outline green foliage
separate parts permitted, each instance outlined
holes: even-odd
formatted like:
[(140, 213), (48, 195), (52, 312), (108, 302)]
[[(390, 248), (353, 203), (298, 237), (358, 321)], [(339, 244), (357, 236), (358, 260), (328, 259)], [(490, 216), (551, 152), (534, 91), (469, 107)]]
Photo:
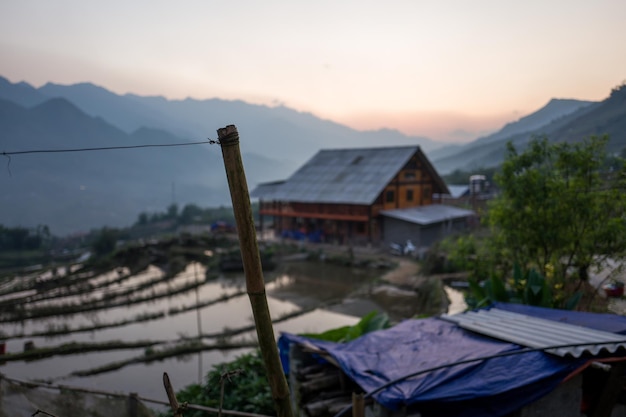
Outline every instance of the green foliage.
[(606, 257), (621, 258), (626, 252), (626, 186), (623, 161), (614, 158), (607, 170), (607, 156), (605, 150), (607, 138), (594, 138), (577, 143), (550, 143), (545, 139), (534, 139), (523, 153), (518, 153), (512, 145), (508, 144), (508, 156), (495, 180), (503, 192), (489, 206), (489, 223), (495, 238), (510, 258), (524, 269), (534, 267), (545, 275), (547, 266), (552, 264), (556, 276), (564, 280), (572, 267), (577, 268), (579, 278), (586, 279), (589, 266), (599, 266)]
[(347, 342), (355, 339), (367, 333), (378, 330), (384, 329), (390, 327), (389, 319), (387, 315), (374, 311), (363, 317), (357, 324), (350, 326), (345, 326), (338, 328), (329, 330), (325, 332), (316, 334), (303, 334), (303, 336), (327, 341), (338, 342)]
[(41, 249), (52, 239), (48, 226), (40, 225), (35, 228), (15, 227), (11, 228), (0, 225), (0, 251), (25, 250), (36, 250)]
[(443, 264), (442, 273), (463, 271), (468, 273), (468, 277), (480, 281), (493, 274), (501, 276), (511, 269), (513, 264), (507, 250), (496, 237), (486, 228), (482, 227), (472, 231), (472, 233), (447, 238), (439, 242), (437, 250), (441, 259), (439, 263)]
[(93, 252), (96, 256), (104, 256), (110, 254), (114, 250), (116, 246), (116, 242), (121, 238), (121, 234), (120, 230), (114, 228), (102, 227), (95, 235), (91, 244), (91, 248)]
[(442, 245), (453, 268), (469, 271), (471, 280), (467, 300), (469, 307), (480, 307), (495, 301), (500, 301), (560, 308), (575, 308), (581, 299), (580, 282), (586, 280), (591, 267), (601, 268), (606, 258), (623, 259), (626, 255), (626, 172), (624, 158), (607, 155), (605, 148), (608, 138), (593, 138), (576, 143), (551, 143), (546, 139), (533, 139), (524, 152), (519, 153), (512, 145), (508, 144), (508, 157), (494, 178), (502, 193), (489, 204), (487, 222), (489, 234), (481, 237), (465, 236), (448, 240)]
[(476, 279), (469, 279), (470, 290), (466, 297), (466, 302), (470, 308), (478, 308), (486, 306), (496, 301), (522, 304), (552, 308), (575, 309), (583, 293), (577, 291), (565, 301), (562, 292), (563, 286), (560, 284), (550, 285), (550, 280), (533, 268), (523, 271), (519, 265), (514, 265), (512, 277), (506, 281), (502, 278), (494, 274), (487, 279), (479, 283)]
[[(275, 415), (274, 403), (272, 399), (270, 386), (267, 380), (263, 361), (259, 349), (255, 352), (243, 355), (231, 362), (216, 366), (208, 373), (204, 384), (191, 384), (176, 394), (179, 403), (186, 402), (210, 407), (219, 408), (222, 375), (233, 375), (223, 380), (225, 381), (223, 409), (240, 411), (268, 415)], [(303, 336), (338, 342), (347, 342), (370, 332), (391, 327), (387, 315), (375, 312), (371, 312), (353, 326), (346, 326), (317, 334), (303, 334)], [(187, 410), (184, 417), (200, 417), (206, 415), (202, 411)], [(170, 411), (161, 416), (172, 416)]]
[(166, 218), (169, 219), (176, 219), (178, 216), (178, 205), (176, 204), (170, 204), (172, 205), (168, 206), (167, 211)]
[[(506, 160), (493, 177), (501, 193), (490, 203), (485, 224), (489, 227), (488, 234), (483, 233), (446, 239), (430, 253), (423, 270), (431, 272), (449, 272), (460, 270), (469, 272), (470, 286), (466, 299), (470, 307), (480, 307), (495, 301), (500, 301), (568, 309), (576, 308), (582, 298), (590, 268), (601, 272), (608, 259), (619, 261), (626, 257), (626, 149), (621, 156), (606, 154), (607, 137), (592, 137), (579, 142), (551, 143), (545, 138), (533, 138), (523, 152), (518, 152), (512, 144), (508, 143)], [(626, 94), (622, 86), (617, 93)]]
[[(180, 403), (186, 402), (210, 407), (219, 408), (220, 402), (220, 391), (222, 380), (222, 375), (231, 375), (224, 378), (224, 396), (223, 409), (270, 415), (275, 415), (274, 403), (272, 399), (270, 387), (266, 378), (264, 365), (259, 351), (243, 355), (231, 362), (216, 366), (207, 374), (205, 383), (189, 385), (177, 393), (177, 398)], [(205, 416), (206, 412), (188, 410), (183, 414), (187, 417), (198, 417)], [(163, 416), (172, 416), (170, 411)]]
[[(151, 213), (143, 212), (138, 215), (137, 220), (134, 226), (145, 226), (157, 224), (168, 223), (172, 228), (178, 225), (201, 224), (208, 225), (217, 221), (223, 221), (231, 224), (235, 223), (233, 208), (224, 206), (216, 207), (202, 208), (195, 204), (187, 204), (181, 210), (176, 204), (172, 204), (167, 208), (165, 212), (155, 212)], [(253, 215), (258, 218), (259, 205), (256, 201), (252, 206)]]

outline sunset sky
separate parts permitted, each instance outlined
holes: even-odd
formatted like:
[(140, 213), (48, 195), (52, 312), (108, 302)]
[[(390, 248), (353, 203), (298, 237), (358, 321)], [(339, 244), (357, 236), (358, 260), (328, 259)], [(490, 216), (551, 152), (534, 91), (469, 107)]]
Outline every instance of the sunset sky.
[(1, 0), (0, 5), (0, 74), (13, 82), (25, 81), (39, 87), (49, 81), (64, 84), (91, 82), (118, 93), (161, 95), (174, 99), (187, 97), (237, 99), (259, 104), (284, 105), (360, 129), (387, 127), (440, 140), (466, 141), (540, 108), (553, 97), (601, 100), (626, 79), (626, 0), (540, 0), (402, 1), (334, 0), (298, 1), (124, 0), (91, 1), (77, 0)]

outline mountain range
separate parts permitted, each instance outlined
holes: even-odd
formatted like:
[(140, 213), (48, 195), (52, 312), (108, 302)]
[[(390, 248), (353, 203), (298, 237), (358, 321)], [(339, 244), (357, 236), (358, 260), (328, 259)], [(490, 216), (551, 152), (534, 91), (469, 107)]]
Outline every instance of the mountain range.
[(609, 135), (610, 139), (606, 151), (617, 154), (626, 149), (626, 84), (615, 88), (605, 100), (597, 102), (574, 100), (554, 99), (537, 111), (515, 122), (510, 123), (494, 134), (477, 139), (467, 144), (447, 146), (433, 151), (429, 155), (439, 172), (445, 174), (454, 170), (469, 171), (478, 171), (482, 168), (497, 167), (504, 159), (506, 151), (505, 143), (512, 142), (519, 151), (533, 138), (546, 136), (551, 142), (575, 142), (591, 136)]
[[(505, 141), (522, 143), (532, 135), (544, 133), (561, 141), (572, 131), (576, 137), (599, 133), (617, 134), (611, 145), (618, 151), (625, 143), (623, 88), (615, 89), (607, 100), (597, 103), (573, 100), (553, 100), (540, 110), (506, 126), (496, 133), (463, 145), (447, 145), (422, 137), (409, 136), (390, 129), (363, 132), (282, 106), (272, 107), (219, 99), (197, 100), (169, 100), (162, 97), (145, 97), (131, 94), (119, 95), (89, 83), (64, 86), (50, 83), (38, 88), (25, 83), (13, 83), (0, 76), (0, 153), (38, 149), (57, 149), (193, 142), (214, 138), (216, 129), (229, 124), (236, 124), (240, 133), (242, 154), (249, 186), (253, 188), (257, 183), (286, 178), (305, 161), (323, 148), (384, 146), (419, 144), (441, 172), (482, 167), (501, 162)], [(0, 223), (9, 226), (47, 224), (55, 234), (65, 234), (102, 226), (125, 226), (133, 222), (141, 211), (162, 211), (173, 202), (180, 204), (194, 203), (204, 206), (230, 205), (230, 200), (219, 146), (206, 145), (67, 153), (14, 155), (7, 159), (6, 169), (0, 176), (3, 192), (0, 196)]]

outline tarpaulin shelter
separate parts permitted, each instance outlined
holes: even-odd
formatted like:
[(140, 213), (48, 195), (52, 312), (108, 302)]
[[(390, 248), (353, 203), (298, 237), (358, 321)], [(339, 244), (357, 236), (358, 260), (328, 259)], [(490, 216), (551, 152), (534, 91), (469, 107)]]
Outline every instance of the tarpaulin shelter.
[[(405, 320), (389, 329), (372, 332), (350, 342), (340, 343), (327, 342), (284, 333), (279, 341), (286, 371), (289, 371), (287, 358), (289, 346), (293, 343), (309, 347), (339, 366), (342, 371), (380, 404), (391, 411), (404, 407), (412, 407), (424, 416), (504, 416), (548, 394), (569, 376), (585, 367), (592, 360), (626, 356), (625, 343), (612, 344), (614, 349), (587, 349), (578, 358), (571, 355), (562, 357), (464, 329), (458, 324), (441, 317)], [(497, 303), (489, 308), (565, 324), (581, 326), (614, 334), (617, 339), (626, 341), (626, 317), (609, 314), (598, 314), (558, 310), (503, 303)], [(527, 332), (520, 326), (519, 336), (523, 337)]]

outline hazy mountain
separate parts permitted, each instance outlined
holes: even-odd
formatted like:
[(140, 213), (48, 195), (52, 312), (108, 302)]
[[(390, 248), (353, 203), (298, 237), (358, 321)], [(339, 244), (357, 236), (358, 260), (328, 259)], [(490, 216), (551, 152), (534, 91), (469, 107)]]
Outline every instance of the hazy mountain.
[[(129, 94), (119, 95), (89, 83), (64, 86), (49, 83), (37, 89), (26, 83), (12, 83), (0, 76), (0, 99), (5, 99), (0, 108), (0, 132), (3, 136), (3, 150), (64, 148), (199, 141), (216, 137), (216, 129), (229, 124), (236, 124), (241, 135), (241, 148), (247, 176), (251, 188), (260, 182), (286, 178), (321, 148), (383, 146), (418, 143), (426, 150), (442, 145), (426, 138), (408, 136), (394, 130), (360, 132), (342, 125), (282, 106), (272, 107), (219, 99), (199, 100), (168, 100), (162, 97), (143, 97)], [(227, 184), (223, 172), (223, 163), (218, 147), (199, 147), (154, 149), (139, 151), (111, 151), (86, 154), (25, 155), (13, 158), (11, 164), (13, 176), (2, 180), (10, 190), (11, 207), (4, 205), (1, 211), (3, 223), (13, 225), (46, 223), (59, 233), (108, 224), (129, 224), (141, 210), (163, 210), (172, 200), (172, 182), (179, 203), (191, 202), (208, 205), (228, 204)]]
[(551, 99), (545, 106), (536, 111), (513, 122), (507, 124), (500, 130), (488, 136), (483, 137), (476, 140), (477, 143), (483, 143), (505, 139), (516, 134), (533, 131), (542, 127), (562, 117), (573, 113), (594, 103), (590, 101), (585, 101), (570, 99)]
[(88, 83), (73, 84), (67, 86), (48, 83), (36, 90), (48, 98), (62, 97), (72, 102), (86, 113), (93, 116), (99, 116), (128, 133), (133, 132), (142, 127), (150, 127), (168, 130), (175, 134), (191, 137), (191, 134), (183, 129), (178, 129), (175, 123), (171, 123), (169, 116), (132, 101), (123, 96), (117, 95), (101, 87)]
[(518, 146), (522, 146), (534, 135), (546, 135), (555, 140), (554, 132), (563, 127), (568, 126), (586, 114), (593, 111), (601, 103), (567, 99), (552, 99), (549, 103), (537, 111), (518, 120), (507, 124), (500, 130), (492, 134), (463, 145), (449, 146), (431, 152), (430, 156), (436, 168), (442, 173), (447, 173), (456, 169), (467, 170), (494, 166), (503, 161), (506, 142), (511, 141)]
[(572, 122), (554, 127), (550, 133), (550, 139), (556, 141), (569, 141), (591, 136), (610, 135), (610, 140), (608, 146), (609, 152), (621, 152), (626, 146), (626, 84), (624, 84), (612, 90), (609, 97), (603, 101), (592, 107), (587, 111), (581, 114)]
[[(65, 86), (49, 84), (37, 89), (25, 83), (12, 84), (0, 76), (0, 150), (5, 151), (187, 142), (216, 138), (215, 129), (236, 123), (241, 137), (241, 148), (250, 188), (261, 182), (284, 179), (321, 148), (384, 146), (410, 144), (420, 144), (440, 172), (497, 165), (503, 160), (506, 141), (510, 140), (521, 148), (534, 134), (545, 134), (552, 140), (577, 140), (593, 134), (611, 134), (610, 150), (619, 151), (626, 145), (626, 108), (624, 87), (615, 89), (608, 99), (599, 103), (570, 100), (552, 100), (540, 110), (506, 125), (499, 131), (466, 144), (436, 149), (440, 144), (421, 137), (412, 137), (390, 129), (360, 132), (342, 125), (282, 106), (272, 107), (218, 99), (200, 100), (168, 100), (162, 97), (144, 97), (133, 95), (119, 95), (88, 83)], [(54, 232), (60, 234), (105, 225), (127, 225), (134, 221), (141, 211), (161, 211), (175, 199), (181, 205), (191, 202), (203, 205), (230, 204), (220, 148), (208, 145), (81, 153), (15, 155), (7, 161), (6, 172), (0, 175), (0, 183), (5, 191), (0, 199), (0, 220), (7, 225), (49, 224)]]
[[(179, 147), (149, 148), (90, 152), (13, 155), (0, 176), (0, 185), (3, 191), (0, 198), (0, 220), (8, 226), (48, 224), (53, 233), (62, 234), (106, 225), (121, 226), (131, 224), (141, 211), (162, 211), (173, 201), (173, 187), (177, 202), (181, 205), (191, 202), (207, 206), (228, 205), (230, 202), (221, 154), (218, 145), (206, 145)], [(21, 150), (116, 146), (150, 143), (173, 143), (185, 141), (167, 132), (156, 129), (143, 128), (129, 134), (99, 118), (86, 115), (72, 103), (64, 99), (51, 99), (31, 108), (26, 108), (6, 100), (0, 100), (0, 136), (2, 140), (2, 150), (8, 152)], [(286, 172), (277, 162), (258, 158), (253, 154), (245, 154), (244, 159), (249, 177), (266, 181), (272, 179), (262, 170), (268, 162), (279, 171)]]
[[(189, 99), (181, 100), (169, 100), (162, 97), (144, 97), (131, 94), (119, 95), (89, 83), (62, 85), (49, 83), (37, 89), (30, 88), (44, 97), (64, 97), (90, 115), (99, 116), (128, 133), (143, 127), (151, 127), (169, 131), (176, 135), (193, 140), (202, 140), (208, 137), (215, 138), (216, 129), (235, 123), (240, 131), (242, 151), (278, 160), (295, 169), (321, 148), (354, 147), (418, 144), (427, 152), (444, 144), (426, 138), (405, 135), (398, 131), (389, 129), (362, 132), (328, 120), (321, 119), (309, 113), (301, 112), (282, 106), (273, 107), (251, 104), (237, 100), (208, 99), (204, 100)], [(5, 80), (0, 85), (0, 97), (28, 106), (25, 102), (12, 98), (17, 94), (8, 88), (16, 85)], [(276, 178), (283, 177), (277, 173)]]
[(0, 99), (8, 100), (26, 107), (30, 107), (39, 104), (49, 98), (44, 95), (29, 84), (22, 82), (13, 84), (8, 80), (0, 76)]

